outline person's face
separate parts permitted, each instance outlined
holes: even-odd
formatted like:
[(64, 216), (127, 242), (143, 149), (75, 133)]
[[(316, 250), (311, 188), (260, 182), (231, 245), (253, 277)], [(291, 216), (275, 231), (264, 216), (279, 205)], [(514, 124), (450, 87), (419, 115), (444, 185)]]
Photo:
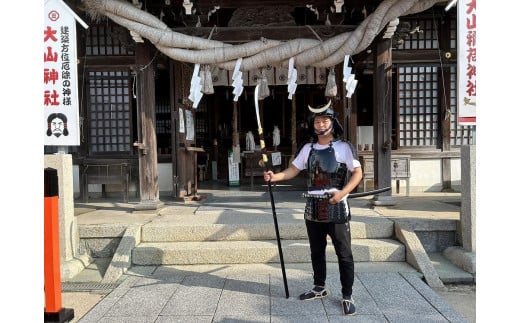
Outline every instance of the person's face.
[(326, 116), (316, 116), (314, 119), (314, 128), (316, 132), (320, 135), (325, 135), (329, 133), (332, 129), (331, 125), (332, 123), (332, 119)]
[(52, 134), (56, 136), (57, 137), (61, 136), (63, 133), (64, 127), (64, 123), (62, 119), (58, 118), (54, 118), (51, 122), (51, 126)]

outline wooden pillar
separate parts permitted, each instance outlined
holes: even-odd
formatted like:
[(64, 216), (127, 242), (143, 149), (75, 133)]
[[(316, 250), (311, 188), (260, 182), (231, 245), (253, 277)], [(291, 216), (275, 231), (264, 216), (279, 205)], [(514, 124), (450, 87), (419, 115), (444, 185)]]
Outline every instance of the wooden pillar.
[[(450, 100), (451, 84), (451, 73), (449, 65), (449, 58), (448, 60), (444, 54), (440, 59), (445, 60), (446, 65), (441, 65), (445, 67), (439, 68), (439, 77), (440, 83), (439, 88), (446, 90), (440, 92), (441, 111), (440, 115), (442, 116), (441, 127), (441, 146), (443, 152), (450, 151), (451, 149), (451, 122), (450, 118), (451, 112)], [(442, 192), (453, 192), (451, 180), (451, 158), (442, 158), (441, 172), (442, 174)], [(451, 27), (450, 29), (451, 19), (446, 19), (445, 23), (440, 26), (441, 37), (440, 38), (441, 42), (440, 43), (441, 49), (450, 49), (450, 39)]]
[[(177, 61), (173, 61), (173, 73), (174, 85), (173, 92), (175, 107), (173, 113), (172, 120), (176, 120), (175, 128), (172, 127), (172, 132), (175, 132), (172, 143), (172, 168), (173, 189), (175, 193), (174, 197), (180, 198), (184, 198), (191, 193), (191, 182), (188, 183), (189, 176), (188, 167), (188, 162), (189, 154), (186, 150), (186, 128), (185, 111), (187, 108), (186, 100), (189, 93), (188, 79), (191, 78), (192, 70), (184, 65)], [(183, 130), (180, 133), (181, 125)]]
[[(377, 37), (373, 46), (374, 48), (374, 74), (373, 78), (374, 100), (373, 114), (374, 134), (374, 189), (383, 188), (391, 186), (391, 139), (392, 117), (392, 62), (391, 39)], [(391, 197), (391, 190), (375, 196), (372, 201), (376, 205), (394, 205), (396, 200)]]
[(137, 43), (136, 50), (137, 97), (138, 125), (138, 142), (133, 144), (138, 148), (140, 196), (141, 200), (139, 204), (136, 208), (143, 209), (155, 209), (162, 204), (159, 199), (159, 191), (157, 165), (157, 149), (155, 125), (155, 87), (154, 68), (153, 64), (149, 64), (153, 57), (148, 43)]
[(292, 157), (295, 157), (297, 149), (297, 132), (296, 111), (296, 99), (294, 95), (293, 96), (291, 102), (292, 106), (291, 115), (291, 153)]
[[(451, 150), (451, 146), (450, 142), (451, 136), (451, 132), (450, 127), (451, 123), (450, 116), (451, 112), (449, 104), (450, 100), (450, 83), (449, 81), (451, 77), (450, 69), (448, 66), (439, 72), (444, 74), (444, 77), (441, 77), (441, 82), (446, 82), (442, 85), (441, 83), (442, 88), (447, 89), (441, 94), (441, 116), (443, 116), (441, 123), (442, 143), (442, 150), (443, 152)], [(442, 171), (442, 192), (453, 192), (451, 180), (451, 158), (442, 158), (442, 163), (441, 167)]]
[(357, 128), (358, 127), (357, 118), (357, 96), (354, 92), (352, 98), (344, 98), (345, 114), (345, 119), (344, 123), (345, 135), (346, 139), (349, 140), (357, 149), (358, 145)]
[(234, 101), (233, 102), (233, 126), (232, 143), (233, 147), (239, 146), (239, 141), (238, 122), (238, 102)]
[(179, 84), (175, 81), (177, 80), (176, 73), (180, 73), (179, 68), (175, 68), (174, 61), (170, 60), (169, 63), (170, 87), (169, 91), (170, 91), (171, 120), (171, 145), (172, 179), (172, 193), (171, 197), (179, 197), (180, 193), (179, 183), (178, 158), (179, 136), (179, 106), (176, 101), (176, 98), (181, 97), (175, 90)]
[[(341, 99), (342, 97), (343, 117), (343, 123), (342, 123), (344, 130), (343, 138), (349, 141), (357, 148), (358, 139), (357, 136), (357, 95), (355, 91), (350, 99), (346, 97), (347, 93), (344, 82), (336, 76), (337, 80), (336, 81), (338, 85), (338, 94)], [(341, 75), (341, 73), (337, 71), (336, 75)], [(339, 68), (343, 69), (343, 63)], [(352, 72), (354, 75), (355, 71), (353, 68)]]

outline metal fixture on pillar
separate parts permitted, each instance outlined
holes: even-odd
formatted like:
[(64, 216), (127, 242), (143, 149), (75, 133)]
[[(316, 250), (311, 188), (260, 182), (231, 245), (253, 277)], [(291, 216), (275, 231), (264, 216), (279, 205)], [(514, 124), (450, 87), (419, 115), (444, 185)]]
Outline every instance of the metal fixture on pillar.
[(192, 14), (192, 10), (193, 4), (190, 0), (183, 0), (183, 7), (185, 8), (186, 14), (186, 15), (190, 15)]

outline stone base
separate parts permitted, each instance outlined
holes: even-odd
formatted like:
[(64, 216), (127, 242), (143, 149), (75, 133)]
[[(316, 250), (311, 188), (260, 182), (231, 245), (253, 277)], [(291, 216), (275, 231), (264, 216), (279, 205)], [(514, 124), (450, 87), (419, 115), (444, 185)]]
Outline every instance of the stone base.
[(62, 281), (66, 281), (71, 279), (82, 271), (89, 266), (92, 261), (89, 255), (84, 255), (78, 256), (73, 259), (61, 263), (61, 277)]
[(185, 196), (184, 198), (184, 202), (201, 202), (205, 200), (206, 199), (206, 195), (194, 195), (190, 196)]
[(441, 189), (441, 192), (451, 193), (456, 191), (454, 189), (450, 187), (451, 188), (445, 188)]
[(476, 274), (476, 253), (472, 252), (465, 251), (462, 247), (458, 247), (449, 247), (444, 250), (443, 255), (453, 264), (467, 272), (472, 274)]
[(70, 322), (74, 317), (74, 310), (72, 309), (66, 308), (62, 308), (59, 312), (55, 313), (49, 312), (44, 312), (44, 321), (45, 323), (49, 322), (60, 322), (58, 323), (66, 322)]
[(375, 196), (371, 201), (372, 204), (378, 206), (392, 206), (396, 204), (396, 200), (391, 196)]
[(164, 206), (164, 203), (159, 200), (155, 201), (142, 201), (136, 205), (134, 206), (135, 210), (156, 210)]

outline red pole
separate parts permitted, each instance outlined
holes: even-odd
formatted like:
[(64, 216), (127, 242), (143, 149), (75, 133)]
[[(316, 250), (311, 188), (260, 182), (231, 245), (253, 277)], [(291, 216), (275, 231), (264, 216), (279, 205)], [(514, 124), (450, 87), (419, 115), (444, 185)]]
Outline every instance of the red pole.
[(59, 222), (58, 224), (59, 215), (58, 196), (44, 197), (44, 267), (45, 301), (45, 311), (48, 312), (55, 313), (59, 312), (62, 306), (61, 289), (59, 243)]
[(59, 224), (59, 206), (58, 181), (57, 170), (52, 168), (46, 168), (44, 175), (44, 182), (45, 187), (44, 192), (44, 281), (45, 301), (44, 322), (68, 322), (74, 318), (74, 310), (62, 308), (62, 298), (60, 266)]

